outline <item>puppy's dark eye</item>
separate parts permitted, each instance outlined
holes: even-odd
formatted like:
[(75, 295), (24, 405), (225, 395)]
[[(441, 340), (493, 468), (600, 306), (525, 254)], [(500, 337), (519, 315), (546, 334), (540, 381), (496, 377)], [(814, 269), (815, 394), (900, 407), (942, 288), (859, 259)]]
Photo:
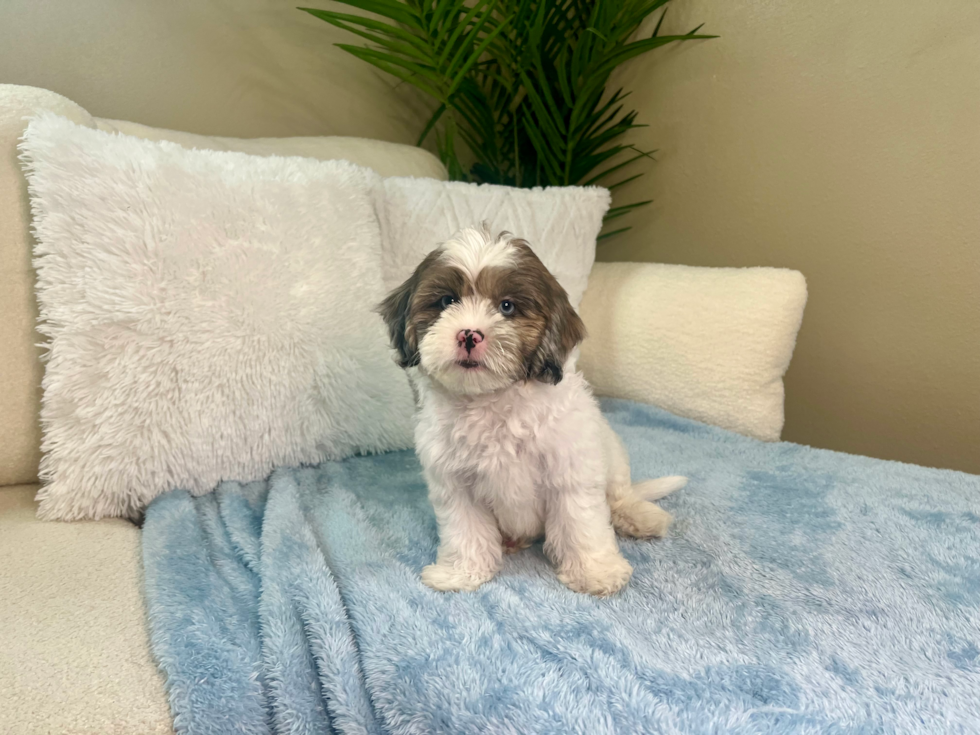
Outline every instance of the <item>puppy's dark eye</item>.
[(500, 303), (499, 308), (502, 315), (507, 316), (512, 315), (515, 311), (515, 304), (511, 301), (505, 300)]
[(441, 309), (445, 309), (452, 305), (452, 304), (457, 303), (458, 299), (453, 295), (449, 294), (442, 296), (438, 303)]

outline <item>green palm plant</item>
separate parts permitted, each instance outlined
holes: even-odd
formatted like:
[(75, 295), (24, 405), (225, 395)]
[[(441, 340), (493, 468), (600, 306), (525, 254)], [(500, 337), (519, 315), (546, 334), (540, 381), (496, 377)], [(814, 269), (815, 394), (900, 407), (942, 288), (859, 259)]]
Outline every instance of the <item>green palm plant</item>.
[[(701, 26), (684, 35), (660, 35), (668, 0), (336, 0), (370, 15), (302, 8), (305, 12), (368, 40), (369, 46), (337, 44), (340, 48), (421, 90), (438, 104), (417, 141), (421, 146), (431, 134), (436, 134), (436, 148), (452, 179), (523, 187), (603, 184), (612, 191), (643, 174), (629, 175), (628, 167), (653, 154), (623, 142), (624, 133), (639, 126), (636, 110), (624, 109), (629, 92), (606, 90), (612, 72), (624, 62), (668, 43), (715, 37), (697, 33)], [(642, 22), (662, 7), (662, 13), (650, 37), (636, 37)], [(612, 220), (650, 202), (642, 201), (613, 207), (605, 219)], [(604, 234), (606, 238), (628, 227)]]

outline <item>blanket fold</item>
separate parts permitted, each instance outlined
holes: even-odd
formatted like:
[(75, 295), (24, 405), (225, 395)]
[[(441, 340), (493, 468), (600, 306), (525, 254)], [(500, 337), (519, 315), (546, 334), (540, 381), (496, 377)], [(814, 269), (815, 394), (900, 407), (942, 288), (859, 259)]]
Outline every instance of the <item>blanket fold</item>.
[(558, 582), (539, 545), (507, 558), (500, 576), (474, 593), (442, 594), (422, 586), (417, 575), (436, 556), (437, 532), (416, 458), (408, 451), (276, 471), (265, 483), (224, 483), (211, 495), (195, 498), (180, 490), (160, 497), (148, 509), (143, 534), (146, 595), (153, 650), (166, 678), (176, 729), (179, 733), (717, 733), (972, 732), (980, 717), (980, 477), (782, 444), (766, 444), (626, 401), (606, 401), (603, 408), (630, 451), (635, 480), (667, 474), (688, 474), (691, 485), (662, 502), (678, 519), (664, 541), (620, 541), (636, 573), (624, 593), (604, 601), (570, 592)]

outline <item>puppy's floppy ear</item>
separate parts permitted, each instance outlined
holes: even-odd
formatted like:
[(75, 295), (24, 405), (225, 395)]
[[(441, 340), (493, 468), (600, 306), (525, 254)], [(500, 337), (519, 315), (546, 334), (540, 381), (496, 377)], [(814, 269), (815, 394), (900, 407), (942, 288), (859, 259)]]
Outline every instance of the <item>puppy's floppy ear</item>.
[(376, 310), (381, 316), (387, 327), (391, 345), (398, 354), (398, 363), (403, 369), (418, 365), (420, 359), (414, 334), (414, 330), (409, 330), (408, 323), (412, 299), (418, 283), (418, 270), (409, 279), (389, 293)]
[(410, 320), (413, 300), (423, 275), (427, 268), (438, 260), (442, 252), (442, 248), (437, 248), (428, 254), (417, 267), (411, 276), (402, 284), (389, 293), (376, 310), (381, 316), (387, 327), (391, 344), (398, 354), (400, 367), (407, 368), (417, 366), (420, 360), (418, 351), (416, 331)]
[(569, 302), (566, 294), (559, 285), (560, 293), (553, 306), (538, 348), (531, 354), (526, 363), (528, 377), (545, 383), (558, 384), (563, 378), (563, 366), (570, 353), (587, 336), (584, 324)]
[(546, 323), (537, 347), (524, 362), (527, 378), (551, 384), (558, 384), (563, 379), (563, 366), (570, 353), (587, 336), (584, 323), (571, 305), (565, 290), (531, 250), (526, 241), (517, 239), (510, 241), (522, 252), (525, 267), (535, 274), (536, 286), (546, 315)]

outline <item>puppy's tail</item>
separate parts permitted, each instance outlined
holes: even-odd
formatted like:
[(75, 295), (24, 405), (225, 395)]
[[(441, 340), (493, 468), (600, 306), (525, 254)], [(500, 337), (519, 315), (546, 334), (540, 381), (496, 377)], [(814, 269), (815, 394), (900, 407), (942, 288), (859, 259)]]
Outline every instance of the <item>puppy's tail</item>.
[(670, 476), (645, 481), (631, 486), (627, 492), (623, 487), (616, 496), (609, 498), (612, 522), (617, 532), (622, 535), (637, 538), (661, 537), (665, 535), (673, 517), (653, 501), (657, 500), (687, 485), (687, 478), (680, 476)]
[(683, 476), (667, 476), (659, 478), (652, 479), (637, 483), (632, 486), (632, 490), (635, 496), (647, 501), (655, 501), (668, 495), (675, 491), (685, 487), (688, 482), (688, 478)]

